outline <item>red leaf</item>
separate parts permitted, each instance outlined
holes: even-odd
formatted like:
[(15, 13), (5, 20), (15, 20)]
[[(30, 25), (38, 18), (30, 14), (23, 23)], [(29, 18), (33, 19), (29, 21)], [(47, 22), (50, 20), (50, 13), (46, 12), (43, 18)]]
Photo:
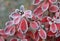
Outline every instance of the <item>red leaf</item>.
[(57, 12), (59, 8), (57, 8), (59, 7), (55, 5), (51, 5), (49, 8), (49, 11), (52, 12)]
[(42, 13), (41, 15), (37, 15), (37, 17), (40, 21), (42, 19), (43, 15)]
[(14, 35), (15, 33), (15, 29), (16, 31), (15, 27), (13, 27), (10, 32), (10, 35)]
[(58, 24), (60, 23), (56, 24), (58, 30), (60, 31), (60, 24)]
[(40, 37), (38, 41), (43, 41)]
[(23, 32), (20, 31), (16, 32), (15, 36), (22, 39), (23, 38), (24, 38), (22, 33)]
[(35, 37), (34, 33), (31, 32), (31, 31), (27, 31), (29, 32), (25, 33), (33, 39), (35, 39)]
[(17, 13), (13, 12), (10, 16), (9, 14), (9, 19), (13, 20), (19, 17), (21, 18), (21, 15)]
[(33, 29), (36, 29), (36, 31), (39, 27), (37, 22), (33, 21), (30, 23), (30, 27)]
[(41, 0), (34, 0), (33, 3), (34, 5), (38, 5), (39, 4)]
[(59, 17), (60, 15), (59, 11), (58, 13), (57, 11), (55, 14), (56, 17)]
[(35, 34), (35, 41), (38, 41), (40, 37), (39, 36), (38, 31), (36, 31)]
[(33, 12), (34, 12), (34, 14), (38, 15), (42, 15), (43, 13), (43, 11), (40, 4)]
[(50, 37), (52, 37), (56, 34), (51, 32), (52, 31), (48, 31), (47, 35)]
[(34, 15), (32, 15), (32, 20), (37, 20), (37, 17)]
[(45, 26), (46, 28), (50, 28), (50, 24), (49, 23), (45, 23)]
[(2, 29), (0, 29), (0, 35), (5, 39), (9, 36), (7, 35), (6, 35), (4, 30)]
[(53, 4), (57, 2), (57, 0), (49, 0), (50, 3)]
[(5, 23), (6, 26), (10, 26), (14, 24), (13, 21), (9, 21)]
[(3, 29), (0, 29), (0, 35), (5, 35), (5, 33)]
[(42, 29), (39, 30), (39, 35), (42, 39), (46, 39), (47, 36), (45, 31)]
[(28, 24), (25, 18), (22, 18), (21, 22), (20, 20), (20, 25), (19, 26), (22, 33), (26, 33), (28, 29)]
[(59, 36), (56, 40), (56, 41), (60, 41), (60, 37)]
[(48, 2), (44, 2), (41, 6), (42, 10), (45, 12), (49, 7), (49, 3)]
[(44, 22), (42, 23), (47, 22), (47, 17), (43, 17), (45, 18), (42, 18), (41, 22)]
[(48, 22), (53, 20), (52, 19), (51, 17), (47, 17), (47, 20)]
[(30, 10), (26, 10), (24, 13), (25, 17), (28, 18), (32, 18), (32, 11)]
[(50, 26), (50, 31), (54, 33), (56, 33), (57, 29), (57, 28), (56, 24), (52, 23)]
[(14, 24), (18, 24), (20, 21), (20, 17), (18, 17), (13, 20)]
[(29, 37), (27, 34), (25, 38), (29, 41), (31, 41), (30, 35)]
[(8, 35), (14, 35), (15, 31), (15, 26), (7, 26), (5, 29), (5, 33)]
[(2, 37), (0, 37), (0, 41), (4, 41), (4, 38)]

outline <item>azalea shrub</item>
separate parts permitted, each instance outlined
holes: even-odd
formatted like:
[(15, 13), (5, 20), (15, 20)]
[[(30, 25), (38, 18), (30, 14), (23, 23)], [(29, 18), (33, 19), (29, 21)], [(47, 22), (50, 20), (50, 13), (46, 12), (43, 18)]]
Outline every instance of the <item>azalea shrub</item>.
[(15, 11), (10, 14), (9, 17), (9, 22), (8, 20), (5, 24), (5, 28), (4, 29), (0, 29), (0, 41), (60, 41), (60, 2), (59, 2), (56, 0), (33, 0), (33, 3), (32, 4), (37, 7), (32, 11), (33, 10), (25, 10), (24, 5), (22, 5), (21, 4), (20, 9), (15, 9)]

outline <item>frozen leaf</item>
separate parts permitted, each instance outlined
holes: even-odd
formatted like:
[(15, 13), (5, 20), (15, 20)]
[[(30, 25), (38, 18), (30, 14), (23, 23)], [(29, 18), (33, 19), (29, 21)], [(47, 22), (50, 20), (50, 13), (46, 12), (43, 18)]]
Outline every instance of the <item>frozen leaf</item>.
[(20, 22), (20, 23), (19, 27), (22, 33), (26, 33), (28, 29), (28, 27), (27, 20), (24, 18), (22, 18)]
[(60, 13), (60, 12), (56, 12), (55, 15), (57, 17), (59, 17)]
[(8, 35), (14, 35), (15, 31), (15, 26), (7, 26), (5, 29), (5, 33)]
[(4, 38), (2, 37), (0, 37), (0, 41), (4, 41)]
[(44, 0), (33, 0), (33, 5), (37, 5), (43, 1)]
[(33, 32), (32, 31), (28, 31), (26, 34), (33, 39), (35, 39), (35, 36)]
[(49, 23), (45, 23), (44, 27), (45, 25), (45, 30), (48, 31), (50, 27), (50, 24)]
[(50, 3), (53, 4), (57, 2), (57, 0), (49, 0)]
[(48, 22), (53, 20), (52, 19), (51, 17), (47, 17), (47, 20)]
[(57, 28), (56, 24), (52, 23), (50, 26), (50, 31), (54, 33), (56, 33), (57, 29)]
[(30, 10), (26, 10), (24, 13), (25, 17), (28, 18), (32, 18), (32, 11)]
[(18, 24), (20, 21), (21, 20), (19, 16), (18, 18), (17, 18), (13, 20), (14, 24)]
[(4, 29), (0, 29), (0, 35), (5, 35)]
[(45, 31), (42, 29), (39, 30), (39, 35), (42, 39), (46, 39), (47, 36)]
[(38, 5), (40, 2), (40, 0), (34, 0), (33, 3), (34, 5)]
[(0, 29), (0, 34), (5, 40), (8, 36), (8, 35), (4, 33), (6, 32), (2, 29)]
[(37, 20), (37, 17), (34, 15), (33, 14), (31, 19), (33, 20)]
[(47, 22), (47, 17), (43, 17), (45, 18), (42, 18), (41, 22), (44, 22), (42, 23)]
[(57, 12), (59, 10), (58, 6), (54, 5), (52, 5), (49, 7), (49, 11), (52, 12)]
[(21, 15), (17, 13), (13, 12), (11, 12), (13, 13), (9, 15), (9, 19), (13, 20), (19, 17), (21, 18)]
[(10, 34), (11, 36), (15, 34), (15, 29), (16, 31), (15, 27), (13, 27), (10, 32)]
[(40, 4), (33, 12), (34, 14), (38, 15), (42, 15), (43, 13), (43, 11)]
[(50, 30), (47, 34), (49, 37), (53, 37), (55, 34), (56, 33), (52, 33)]
[(39, 39), (39, 35), (37, 30), (35, 33), (35, 40), (38, 41)]
[(30, 27), (33, 29), (36, 29), (36, 31), (39, 27), (37, 22), (33, 21), (30, 23)]
[(16, 32), (15, 36), (22, 39), (23, 38), (24, 38), (22, 33), (23, 32), (20, 31)]
[(5, 23), (6, 26), (10, 26), (14, 24), (14, 22), (13, 21), (9, 21)]
[(49, 3), (48, 2), (44, 2), (41, 6), (42, 10), (45, 12), (49, 7)]

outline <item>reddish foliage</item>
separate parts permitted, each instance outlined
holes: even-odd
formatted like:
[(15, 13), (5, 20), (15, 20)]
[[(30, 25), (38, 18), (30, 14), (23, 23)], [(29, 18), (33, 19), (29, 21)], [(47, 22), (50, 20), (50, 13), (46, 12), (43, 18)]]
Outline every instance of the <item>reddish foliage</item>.
[[(6, 22), (5, 27), (5, 29), (0, 29), (0, 41), (4, 41), (5, 40), (3, 39), (8, 40), (6, 39), (12, 36), (13, 37), (9, 40), (11, 41), (20, 41), (18, 40), (25, 41), (44, 41), (45, 40), (50, 41), (48, 39), (52, 38), (51, 37), (53, 38), (50, 40), (54, 41), (52, 39), (55, 38), (56, 38), (56, 41), (59, 41), (60, 39), (60, 13), (59, 9), (60, 7), (56, 4), (57, 2), (57, 0), (34, 0), (34, 5), (35, 5), (38, 7), (34, 9), (33, 12), (30, 10), (25, 10), (23, 5), (21, 5), (20, 9), (16, 9), (14, 12), (13, 11), (11, 15), (10, 13), (9, 17), (10, 21)], [(47, 10), (49, 15), (46, 16), (44, 15)], [(13, 38), (14, 35), (16, 38)], [(51, 13), (52, 16), (50, 16)], [(47, 13), (46, 12), (46, 14), (47, 14)], [(53, 14), (55, 15), (52, 15)]]

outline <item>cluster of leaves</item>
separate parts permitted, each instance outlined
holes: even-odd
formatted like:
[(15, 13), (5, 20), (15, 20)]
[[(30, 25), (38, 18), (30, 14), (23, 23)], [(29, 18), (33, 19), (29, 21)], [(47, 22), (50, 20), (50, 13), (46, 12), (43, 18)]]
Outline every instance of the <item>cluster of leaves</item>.
[[(20, 9), (17, 9), (9, 15), (9, 19), (11, 19), (9, 21), (5, 23), (5, 29), (0, 29), (0, 41), (6, 41), (4, 40), (9, 41), (40, 41), (44, 40), (48, 37), (56, 37), (56, 38), (60, 36), (60, 13), (59, 8), (60, 10), (59, 6), (60, 8), (59, 3), (60, 5), (59, 1), (58, 3), (57, 0), (34, 0), (33, 3), (33, 5), (38, 5), (36, 9), (35, 7), (35, 10), (33, 12), (30, 10), (25, 10), (24, 6), (22, 5), (21, 4)], [(52, 17), (48, 14), (47, 16), (43, 16), (43, 14), (47, 11), (52, 14), (54, 14)], [(13, 37), (11, 38), (8, 40), (9, 37)], [(59, 40), (58, 39), (58, 41), (59, 41)]]

